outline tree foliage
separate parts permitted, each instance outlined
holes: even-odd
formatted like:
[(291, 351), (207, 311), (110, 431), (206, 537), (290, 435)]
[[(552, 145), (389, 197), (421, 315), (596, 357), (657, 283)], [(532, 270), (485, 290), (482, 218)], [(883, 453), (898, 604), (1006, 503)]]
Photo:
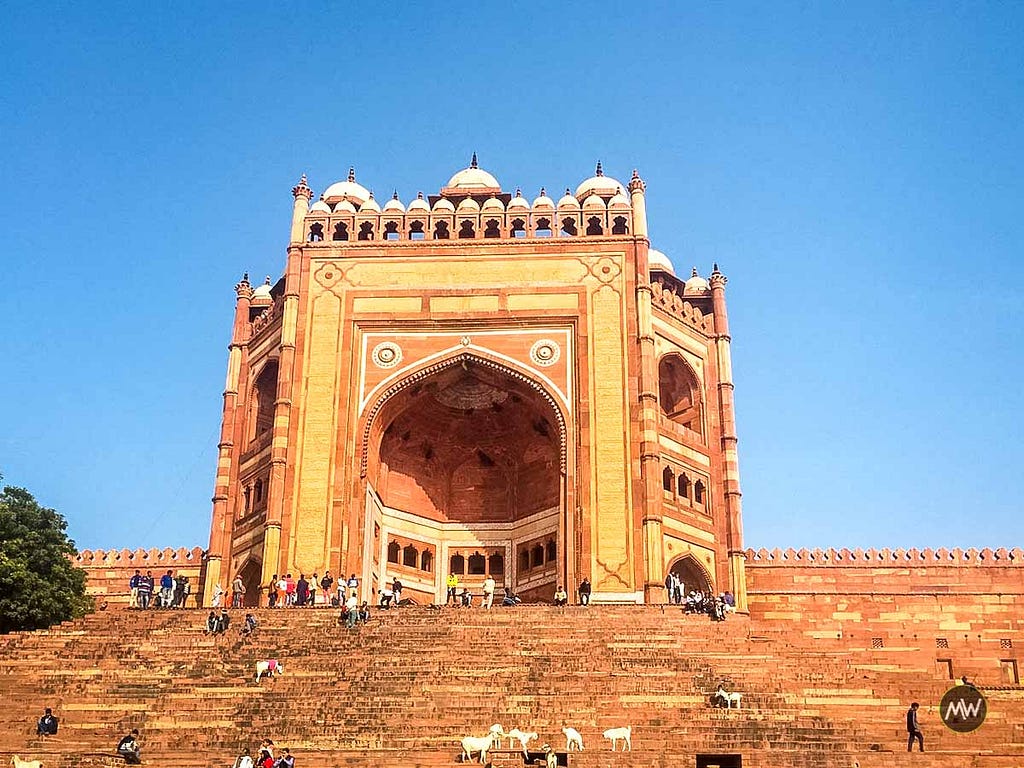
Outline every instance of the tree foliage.
[(73, 566), (70, 557), (76, 554), (74, 542), (66, 535), (67, 521), (55, 510), (40, 506), (31, 493), (21, 488), (5, 486), (0, 494), (0, 633), (44, 628), (83, 615), (91, 609), (93, 601), (85, 595), (86, 572)]

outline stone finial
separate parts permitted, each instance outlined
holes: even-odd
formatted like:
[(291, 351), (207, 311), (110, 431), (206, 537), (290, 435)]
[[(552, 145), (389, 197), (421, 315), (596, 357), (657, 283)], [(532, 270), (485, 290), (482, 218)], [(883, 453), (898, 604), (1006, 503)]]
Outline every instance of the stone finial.
[(347, 179), (348, 182), (355, 182), (356, 177), (355, 174), (354, 167), (350, 166)]
[(392, 199), (397, 201), (398, 199), (399, 201), (399, 196), (396, 188), (393, 193), (393, 195)]
[(302, 174), (299, 183), (292, 189), (293, 197), (297, 198), (304, 197), (307, 201), (313, 197), (313, 190), (308, 186), (306, 174)]
[(567, 187), (566, 186), (565, 195), (566, 196), (572, 196), (571, 188)]
[(517, 186), (515, 194), (515, 197), (521, 197), (522, 195), (521, 188)]
[(718, 264), (714, 262), (712, 274), (710, 274), (709, 283), (712, 288), (722, 287), (723, 289), (727, 281), (727, 277), (720, 272)]
[(696, 267), (693, 267), (692, 270), (691, 277), (698, 277), (699, 275), (698, 271)]
[(595, 175), (601, 177), (604, 175), (601, 160), (597, 161)]
[(272, 276), (268, 275), (265, 278), (265, 285), (271, 285), (271, 277)]
[(646, 188), (646, 184), (640, 177), (637, 169), (633, 169), (632, 176), (628, 186), (629, 191), (631, 192), (637, 191), (644, 192)]
[(236, 284), (235, 288), (236, 294), (239, 298), (243, 297), (248, 298), (252, 296), (253, 290), (249, 280), (249, 276), (247, 272), (245, 272), (240, 282)]
[(425, 198), (424, 197), (422, 190), (417, 193), (417, 199), (421, 200)]
[(545, 197), (546, 195), (546, 189), (545, 187), (541, 187), (539, 195), (541, 197)]
[(479, 168), (478, 167), (477, 153), (474, 151), (471, 159), (470, 168), (475, 169)]

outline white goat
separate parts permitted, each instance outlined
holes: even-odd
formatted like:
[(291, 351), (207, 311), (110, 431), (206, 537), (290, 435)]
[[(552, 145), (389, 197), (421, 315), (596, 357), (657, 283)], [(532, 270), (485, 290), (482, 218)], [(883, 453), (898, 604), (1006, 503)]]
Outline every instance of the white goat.
[(562, 731), (566, 738), (566, 752), (575, 750), (583, 752), (584, 748), (582, 736), (579, 731), (571, 727), (563, 727)]
[(283, 665), (275, 659), (256, 661), (255, 670), (255, 682), (258, 684), (262, 677), (273, 677), (284, 673)]
[(470, 762), (472, 753), (480, 753), (480, 764), (486, 763), (486, 756), (487, 750), (493, 745), (494, 736), (490, 734), (486, 737), (476, 737), (468, 736), (461, 739), (461, 745), (463, 750), (462, 757), (462, 762)]
[(22, 760), (19, 755), (12, 755), (11, 764), (14, 768), (42, 768), (42, 762), (38, 760)]
[(740, 709), (742, 694), (738, 692), (727, 692), (720, 683), (714, 697), (721, 702), (721, 706), (728, 708), (732, 708), (735, 703), (735, 708)]
[(511, 748), (513, 739), (516, 739), (520, 742), (522, 751), (526, 754), (529, 741), (538, 739), (538, 734), (535, 732), (524, 732), (517, 728), (514, 728), (506, 734), (509, 740), (509, 747)]
[(604, 731), (603, 736), (612, 741), (612, 751), (616, 751), (616, 740), (623, 740), (623, 747), (622, 751), (626, 751), (627, 747), (631, 752), (631, 726), (626, 727), (612, 728)]
[(500, 749), (502, 741), (509, 734), (506, 734), (502, 725), (497, 723), (490, 727), (489, 733), (498, 748)]

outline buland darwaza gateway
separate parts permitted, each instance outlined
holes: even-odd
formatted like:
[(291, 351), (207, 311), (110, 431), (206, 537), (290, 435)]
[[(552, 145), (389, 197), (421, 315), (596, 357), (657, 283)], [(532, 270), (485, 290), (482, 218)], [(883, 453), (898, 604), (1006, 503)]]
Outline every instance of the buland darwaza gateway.
[(677, 277), (669, 260), (649, 244), (644, 182), (635, 171), (625, 185), (601, 170), (558, 198), (508, 193), (474, 158), (435, 194), (380, 204), (349, 170), (348, 179), (329, 185), (317, 201), (304, 176), (294, 190), (294, 211), (284, 276), (254, 288), (245, 277), (237, 286), (210, 541), (204, 581), (207, 605), (214, 586), (241, 576), (251, 605), (275, 573), (356, 573), (370, 595), (396, 575), (416, 602), (442, 601), (449, 572), (477, 591), (488, 574), (527, 600), (549, 600), (560, 583), (571, 591), (584, 577), (592, 580), (595, 602), (661, 602), (670, 570), (690, 586), (734, 593), (740, 610), (747, 608), (725, 275)]

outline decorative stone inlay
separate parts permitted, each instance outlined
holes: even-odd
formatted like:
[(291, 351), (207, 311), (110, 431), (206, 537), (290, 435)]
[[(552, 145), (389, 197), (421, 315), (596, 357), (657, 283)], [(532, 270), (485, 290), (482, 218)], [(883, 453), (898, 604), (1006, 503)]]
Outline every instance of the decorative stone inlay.
[(403, 356), (401, 348), (393, 342), (381, 342), (374, 347), (371, 354), (371, 358), (376, 366), (383, 369), (395, 367), (402, 360)]
[(532, 361), (539, 366), (545, 367), (553, 365), (560, 359), (561, 351), (560, 347), (557, 342), (549, 339), (541, 339), (534, 343), (531, 348), (529, 354)]
[(464, 379), (434, 393), (435, 399), (443, 405), (460, 410), (487, 408), (503, 402), (508, 399), (510, 393), (478, 380)]

